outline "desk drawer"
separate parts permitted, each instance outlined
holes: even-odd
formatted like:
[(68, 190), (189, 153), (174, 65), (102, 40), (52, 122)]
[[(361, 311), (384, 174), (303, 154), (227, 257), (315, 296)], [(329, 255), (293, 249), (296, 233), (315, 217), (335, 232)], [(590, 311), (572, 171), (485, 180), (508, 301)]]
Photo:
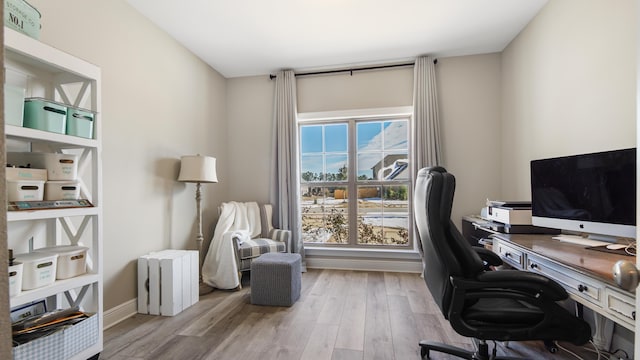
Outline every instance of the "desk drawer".
[(607, 287), (605, 290), (605, 307), (606, 311), (622, 322), (628, 324), (633, 330), (635, 323), (635, 299), (632, 295), (621, 292), (612, 288)]
[(519, 270), (524, 269), (524, 256), (523, 252), (511, 246), (506, 244), (502, 241), (494, 239), (493, 251), (497, 253), (503, 260), (515, 268)]
[(534, 272), (539, 273), (552, 279), (559, 283), (571, 294), (577, 297), (599, 305), (603, 304), (604, 285), (593, 280), (578, 272), (574, 271), (567, 267), (541, 258), (532, 254), (528, 254), (527, 261), (527, 270)]

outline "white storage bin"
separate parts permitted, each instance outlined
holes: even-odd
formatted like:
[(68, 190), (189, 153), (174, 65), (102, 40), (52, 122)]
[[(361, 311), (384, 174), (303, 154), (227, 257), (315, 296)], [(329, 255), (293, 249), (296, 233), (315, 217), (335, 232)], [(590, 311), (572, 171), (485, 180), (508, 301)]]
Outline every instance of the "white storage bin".
[(58, 254), (33, 252), (29, 253), (19, 254), (15, 256), (16, 260), (23, 264), (23, 269), (22, 290), (30, 290), (52, 284), (55, 280), (56, 276), (57, 260)]
[(47, 170), (43, 169), (23, 168), (13, 167), (8, 167), (5, 169), (6, 175), (6, 179), (14, 181), (19, 180), (32, 180), (47, 181)]
[(32, 168), (47, 169), (47, 179), (55, 181), (58, 180), (77, 180), (78, 156), (73, 154), (50, 153), (30, 152), (9, 152), (7, 155), (7, 162), (13, 165), (22, 166), (30, 164)]
[(7, 199), (9, 202), (16, 201), (42, 201), (44, 194), (44, 181), (36, 180), (19, 180), (15, 181), (11, 180), (7, 180)]
[(19, 262), (14, 262), (14, 265), (9, 266), (8, 270), (9, 272), (9, 293), (10, 297), (15, 296), (20, 294), (22, 287), (23, 268), (23, 264)]
[(47, 181), (45, 184), (44, 200), (75, 200), (80, 198), (80, 187), (78, 181)]
[(71, 245), (61, 245), (59, 246), (47, 247), (34, 250), (35, 253), (52, 254), (57, 256), (57, 262), (56, 279), (66, 279), (81, 275), (86, 273), (86, 258), (88, 249), (87, 247)]

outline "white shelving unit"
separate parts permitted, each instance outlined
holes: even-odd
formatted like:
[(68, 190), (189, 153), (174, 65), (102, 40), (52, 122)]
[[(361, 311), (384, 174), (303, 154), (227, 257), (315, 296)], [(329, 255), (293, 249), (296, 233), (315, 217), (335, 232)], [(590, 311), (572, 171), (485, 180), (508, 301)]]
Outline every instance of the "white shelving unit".
[(57, 280), (51, 285), (20, 293), (10, 298), (10, 307), (14, 308), (42, 300), (46, 302), (48, 310), (78, 305), (83, 311), (96, 314), (92, 317), (90, 332), (97, 333), (97, 340), (76, 351), (65, 358), (82, 360), (94, 357), (103, 350), (103, 287), (102, 224), (101, 110), (100, 95), (101, 72), (98, 67), (6, 27), (4, 31), (5, 66), (8, 82), (19, 80), (26, 89), (26, 97), (39, 97), (96, 112), (93, 139), (64, 135), (11, 125), (5, 125), (7, 151), (19, 150), (70, 153), (79, 154), (78, 174), (83, 196), (95, 206), (84, 208), (24, 211), (7, 211), (9, 248), (14, 248), (18, 254), (29, 248), (29, 238), (33, 239), (33, 247), (74, 244), (90, 247), (87, 254), (87, 274), (64, 280)]

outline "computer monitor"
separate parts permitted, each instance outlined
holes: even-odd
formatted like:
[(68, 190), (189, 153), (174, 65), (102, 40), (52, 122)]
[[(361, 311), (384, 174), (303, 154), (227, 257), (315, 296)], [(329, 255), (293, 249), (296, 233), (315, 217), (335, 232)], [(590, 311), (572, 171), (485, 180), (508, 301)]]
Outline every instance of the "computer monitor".
[(585, 233), (593, 238), (612, 241), (617, 237), (636, 238), (636, 148), (626, 149), (536, 160), (530, 163), (531, 174), (532, 220), (533, 225)]

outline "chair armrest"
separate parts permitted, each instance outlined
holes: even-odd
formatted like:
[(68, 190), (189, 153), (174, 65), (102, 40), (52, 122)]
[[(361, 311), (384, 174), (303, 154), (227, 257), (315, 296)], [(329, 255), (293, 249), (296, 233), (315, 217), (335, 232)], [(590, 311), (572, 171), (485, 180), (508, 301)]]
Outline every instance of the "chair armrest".
[(270, 233), (269, 238), (275, 241), (284, 242), (286, 247), (286, 252), (291, 252), (291, 232), (290, 230), (286, 230), (278, 229), (273, 228)]
[(478, 247), (474, 246), (473, 248), (474, 250), (487, 265), (494, 266), (498, 266), (503, 264), (503, 262), (499, 256), (495, 253), (494, 252), (483, 247)]
[(234, 256), (236, 261), (236, 266), (238, 267), (238, 271), (240, 271), (240, 264), (239, 247), (239, 243), (238, 245), (239, 240), (239, 236), (237, 235), (229, 234), (232, 232), (227, 232), (223, 234), (223, 240), (225, 237), (225, 235), (230, 237), (232, 243)]
[(501, 271), (487, 271), (477, 276), (475, 280), (470, 280), (451, 277), (451, 280), (454, 286), (466, 290), (482, 290), (489, 289), (499, 291), (502, 289), (509, 291), (520, 291), (528, 294), (536, 298), (543, 298), (547, 300), (556, 301), (564, 300), (568, 298), (568, 294), (563, 287), (553, 280), (542, 275), (527, 271), (507, 270)]
[(240, 243), (246, 239), (250, 239), (251, 238), (250, 234), (248, 230), (244, 230), (242, 231), (228, 231), (223, 233), (223, 238), (228, 237), (232, 240), (234, 244)]

